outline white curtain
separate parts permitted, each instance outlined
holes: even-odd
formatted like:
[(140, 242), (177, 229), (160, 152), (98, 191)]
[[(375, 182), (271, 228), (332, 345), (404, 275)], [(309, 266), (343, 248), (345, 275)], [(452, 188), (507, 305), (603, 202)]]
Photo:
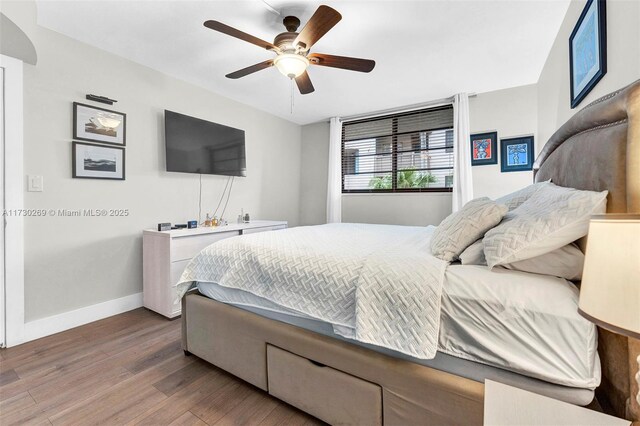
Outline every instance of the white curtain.
[(462, 206), (473, 198), (473, 186), (471, 166), (470, 142), (469, 117), (468, 94), (463, 93), (454, 95), (454, 161), (452, 207), (452, 212), (458, 211)]
[(327, 199), (327, 223), (340, 223), (342, 219), (341, 216), (341, 198), (342, 194), (341, 175), (341, 165), (342, 161), (341, 156), (341, 145), (342, 125), (341, 120), (337, 117), (333, 117), (330, 121), (329, 161), (328, 174)]

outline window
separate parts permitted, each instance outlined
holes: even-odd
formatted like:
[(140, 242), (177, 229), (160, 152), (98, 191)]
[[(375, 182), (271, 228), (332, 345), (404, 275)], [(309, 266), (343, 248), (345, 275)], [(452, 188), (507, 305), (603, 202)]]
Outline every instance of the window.
[(342, 129), (342, 193), (393, 192), (451, 192), (453, 182), (453, 106), (440, 107), (354, 121), (344, 123)]

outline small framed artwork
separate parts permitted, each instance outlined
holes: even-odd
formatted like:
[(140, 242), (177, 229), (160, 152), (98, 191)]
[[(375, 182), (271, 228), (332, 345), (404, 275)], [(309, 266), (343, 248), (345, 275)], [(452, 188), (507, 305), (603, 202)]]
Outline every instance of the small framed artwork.
[(527, 171), (532, 170), (534, 159), (534, 136), (523, 136), (513, 138), (501, 139), (501, 172)]
[(97, 107), (74, 102), (73, 105), (73, 138), (78, 140), (118, 145), (122, 146), (126, 145), (126, 114)]
[(497, 164), (498, 151), (497, 150), (497, 132), (491, 132), (487, 133), (483, 133), (471, 135), (470, 139), (471, 161), (472, 166)]
[(607, 72), (606, 37), (606, 7), (605, 0), (588, 0), (569, 38), (571, 102), (571, 108), (575, 108), (594, 87)]
[(118, 180), (125, 180), (125, 149), (117, 147), (97, 145), (78, 142), (72, 142), (72, 156), (73, 178), (109, 179)]

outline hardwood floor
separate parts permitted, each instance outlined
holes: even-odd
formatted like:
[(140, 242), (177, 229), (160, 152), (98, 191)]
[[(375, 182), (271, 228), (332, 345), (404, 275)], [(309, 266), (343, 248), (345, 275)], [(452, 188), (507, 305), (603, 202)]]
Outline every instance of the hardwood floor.
[(320, 421), (270, 396), (264, 392), (194, 356), (185, 357), (180, 345), (180, 319), (170, 321), (142, 308), (12, 348), (0, 350), (0, 425), (139, 425), (322, 425)]

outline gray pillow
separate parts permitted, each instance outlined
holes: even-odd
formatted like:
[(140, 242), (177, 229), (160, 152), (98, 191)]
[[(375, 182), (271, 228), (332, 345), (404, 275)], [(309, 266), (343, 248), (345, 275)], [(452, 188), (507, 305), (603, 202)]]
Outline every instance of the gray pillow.
[(449, 262), (455, 260), (466, 248), (484, 235), (490, 229), (499, 224), (508, 210), (505, 205), (500, 205), (486, 197), (470, 200), (462, 209), (450, 215), (436, 228), (431, 241), (431, 251), (434, 256)]

